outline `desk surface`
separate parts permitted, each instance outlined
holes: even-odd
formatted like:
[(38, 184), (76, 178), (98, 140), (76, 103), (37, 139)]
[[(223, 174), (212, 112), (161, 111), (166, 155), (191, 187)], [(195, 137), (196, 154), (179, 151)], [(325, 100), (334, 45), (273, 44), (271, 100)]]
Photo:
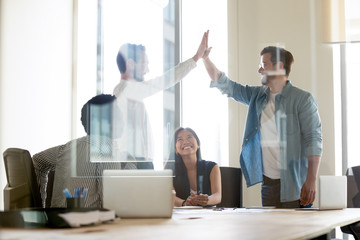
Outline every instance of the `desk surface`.
[(360, 208), (356, 209), (351, 208), (342, 210), (316, 211), (284, 210), (282, 209), (227, 209), (220, 211), (215, 211), (212, 209), (175, 209), (171, 219), (117, 219), (113, 222), (95, 226), (67, 229), (0, 229), (0, 239), (4, 240), (13, 239), (25, 239), (29, 240), (34, 239), (75, 239), (79, 240), (84, 239), (137, 239), (205, 239), (209, 240), (214, 239), (271, 239), (277, 240), (302, 239), (310, 239), (327, 233), (336, 227), (347, 225), (354, 222), (360, 221)]

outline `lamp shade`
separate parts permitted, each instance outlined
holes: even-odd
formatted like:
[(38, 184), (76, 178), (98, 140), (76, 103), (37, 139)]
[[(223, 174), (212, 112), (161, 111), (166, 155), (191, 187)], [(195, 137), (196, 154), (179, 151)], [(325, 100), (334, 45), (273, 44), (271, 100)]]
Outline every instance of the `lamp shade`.
[(328, 43), (332, 44), (337, 43), (360, 42), (360, 16), (358, 13), (354, 14), (356, 8), (359, 7), (358, 2), (351, 0), (322, 0), (322, 40), (324, 43)]
[(322, 37), (324, 43), (338, 43), (346, 41), (345, 26), (345, 5), (344, 0), (322, 0)]

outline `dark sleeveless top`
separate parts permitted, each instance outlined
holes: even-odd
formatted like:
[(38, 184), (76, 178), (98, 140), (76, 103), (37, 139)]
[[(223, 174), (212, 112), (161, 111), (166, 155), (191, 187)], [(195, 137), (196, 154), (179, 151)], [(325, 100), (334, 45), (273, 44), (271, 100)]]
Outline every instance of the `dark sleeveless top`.
[[(197, 191), (200, 191), (201, 193), (211, 195), (211, 190), (210, 175), (211, 171), (216, 164), (215, 162), (202, 160), (197, 160)], [(179, 162), (175, 164), (175, 176), (173, 180), (174, 187), (176, 192), (176, 196), (180, 198), (185, 200), (190, 194), (190, 186), (187, 173), (186, 168), (183, 161), (179, 161)]]

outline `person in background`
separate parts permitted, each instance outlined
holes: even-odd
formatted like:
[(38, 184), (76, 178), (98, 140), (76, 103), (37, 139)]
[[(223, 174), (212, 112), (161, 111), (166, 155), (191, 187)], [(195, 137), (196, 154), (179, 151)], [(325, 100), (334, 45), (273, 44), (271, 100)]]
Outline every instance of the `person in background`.
[[(85, 207), (91, 207), (98, 208), (102, 207), (102, 183), (101, 178), (103, 169), (132, 169), (136, 168), (135, 160), (125, 152), (116, 148), (113, 139), (121, 136), (123, 127), (122, 128), (121, 112), (117, 105), (115, 96), (107, 94), (101, 94), (92, 98), (83, 105), (81, 112), (81, 121), (87, 136), (72, 140), (63, 145), (53, 147), (33, 155), (33, 161), (41, 192), (43, 207), (66, 207), (66, 199), (63, 190), (67, 187), (71, 193), (74, 194), (73, 190), (77, 187), (83, 187), (89, 189), (84, 201)], [(48, 187), (48, 174), (55, 170), (52, 193), (47, 193)], [(129, 162), (123, 163), (115, 161), (122, 155), (126, 155)], [(51, 194), (51, 199), (46, 198)]]
[[(171, 146), (169, 162), (166, 164), (165, 168), (173, 169), (175, 176), (173, 181), (173, 185), (176, 193), (175, 202), (175, 206), (202, 206), (215, 205), (221, 203), (221, 176), (219, 166), (214, 162), (210, 161), (206, 161), (201, 158), (200, 141), (196, 133), (190, 128), (184, 128), (180, 127), (175, 132), (172, 146)], [(175, 164), (171, 166), (172, 161), (171, 160), (175, 154)]]
[(282, 208), (296, 208), (310, 205), (314, 202), (316, 191), (316, 184), (322, 152), (322, 136), (321, 123), (317, 103), (311, 94), (292, 85), (288, 79), (294, 59), (292, 54), (283, 48), (271, 46), (265, 47), (260, 54), (260, 63), (258, 71), (261, 79), (261, 86), (248, 86), (231, 80), (215, 66), (208, 56), (211, 50), (208, 46), (208, 35), (206, 35), (206, 52), (202, 60), (211, 79), (210, 87), (218, 88), (223, 93), (237, 101), (249, 106), (240, 160), (240, 164), (248, 187), (258, 183), (262, 182), (261, 192), (262, 206), (274, 206)]
[(205, 37), (208, 33), (204, 33), (202, 40), (198, 49), (194, 56), (172, 68), (159, 77), (144, 81), (144, 76), (149, 72), (148, 63), (148, 58), (145, 46), (127, 43), (121, 46), (116, 59), (118, 68), (121, 75), (120, 81), (114, 88), (113, 93), (117, 98), (118, 103), (123, 112), (123, 116), (125, 126), (124, 133), (121, 139), (118, 139), (119, 148), (125, 149), (137, 159), (151, 161), (153, 158), (153, 139), (148, 114), (144, 104), (145, 99), (161, 91), (169, 88), (173, 86), (185, 77), (190, 71), (196, 67), (196, 62), (203, 56), (205, 49)]

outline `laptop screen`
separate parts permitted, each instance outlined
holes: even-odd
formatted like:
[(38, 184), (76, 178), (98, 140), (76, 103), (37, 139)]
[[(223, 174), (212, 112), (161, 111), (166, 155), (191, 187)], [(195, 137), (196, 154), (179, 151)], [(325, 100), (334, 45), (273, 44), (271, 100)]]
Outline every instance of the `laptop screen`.
[(103, 206), (108, 209), (115, 210), (115, 212), (119, 217), (132, 218), (146, 218), (171, 217), (173, 208), (174, 198), (172, 188), (172, 170), (104, 170), (103, 177)]
[(319, 176), (319, 207), (321, 210), (332, 209), (342, 209), (347, 207), (347, 180), (346, 176)]

